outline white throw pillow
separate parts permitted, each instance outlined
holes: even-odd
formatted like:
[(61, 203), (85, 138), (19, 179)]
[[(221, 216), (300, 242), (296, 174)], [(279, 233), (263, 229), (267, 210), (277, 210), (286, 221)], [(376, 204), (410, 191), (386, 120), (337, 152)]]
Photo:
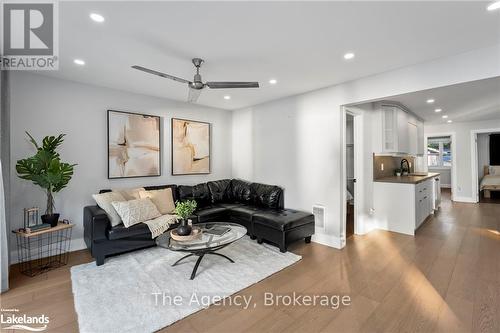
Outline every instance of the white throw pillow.
[(126, 200), (131, 200), (140, 199), (140, 195), (139, 194), (140, 192), (146, 190), (142, 187), (140, 188), (130, 188), (116, 189), (112, 189), (113, 192), (117, 192), (121, 194)]
[(175, 208), (172, 192), (171, 188), (167, 188), (165, 189), (145, 191), (140, 191), (139, 195), (141, 199), (144, 198), (150, 198), (157, 208), (162, 215), (168, 214), (172, 214)]
[(125, 227), (129, 227), (136, 224), (159, 217), (161, 214), (156, 207), (152, 201), (148, 197), (143, 199), (139, 199), (127, 201), (118, 201), (112, 202), (113, 206), (122, 220)]
[(500, 176), (500, 166), (490, 166), (489, 169), (489, 174), (492, 175), (496, 176)]
[(115, 226), (121, 223), (121, 219), (112, 204), (112, 202), (116, 202), (127, 201), (120, 193), (116, 192), (107, 192), (105, 193), (97, 194), (93, 194), (92, 196), (96, 202), (99, 207), (103, 209), (106, 213), (110, 221), (112, 226)]

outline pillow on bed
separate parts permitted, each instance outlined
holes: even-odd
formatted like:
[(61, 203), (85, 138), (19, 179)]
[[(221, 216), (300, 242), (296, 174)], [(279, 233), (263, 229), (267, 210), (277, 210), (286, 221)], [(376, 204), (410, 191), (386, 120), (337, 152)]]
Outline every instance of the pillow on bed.
[(489, 174), (495, 176), (500, 176), (500, 166), (489, 166)]

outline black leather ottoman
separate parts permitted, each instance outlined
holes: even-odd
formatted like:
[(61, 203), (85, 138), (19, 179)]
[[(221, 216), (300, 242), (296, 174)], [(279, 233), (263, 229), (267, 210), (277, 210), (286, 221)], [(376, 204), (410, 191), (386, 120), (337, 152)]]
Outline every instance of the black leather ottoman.
[(281, 252), (286, 252), (289, 244), (300, 239), (305, 239), (306, 244), (311, 241), (311, 237), (314, 233), (314, 215), (309, 213), (290, 209), (283, 209), (264, 212), (259, 212), (253, 215), (252, 223), (253, 227), (253, 234), (257, 239), (260, 244), (265, 240), (273, 243), (279, 246)]

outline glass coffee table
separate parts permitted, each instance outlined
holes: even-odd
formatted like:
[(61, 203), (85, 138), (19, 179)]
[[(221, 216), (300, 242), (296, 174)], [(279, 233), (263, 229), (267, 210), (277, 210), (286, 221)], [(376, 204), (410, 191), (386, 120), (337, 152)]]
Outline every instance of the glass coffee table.
[[(201, 236), (196, 239), (184, 241), (178, 241), (171, 238), (170, 230), (156, 238), (156, 244), (161, 247), (174, 251), (185, 252), (190, 253), (175, 262), (172, 266), (175, 266), (188, 257), (198, 256), (198, 258), (192, 272), (190, 279), (193, 280), (196, 275), (197, 270), (202, 260), (205, 255), (216, 255), (224, 258), (233, 263), (235, 262), (227, 256), (217, 252), (215, 252), (242, 238), (247, 233), (247, 229), (243, 226), (238, 224), (226, 222), (212, 222), (208, 223), (193, 224), (193, 227), (199, 227), (202, 231)], [(211, 233), (216, 226), (220, 231), (221, 228), (228, 228), (226, 232), (220, 236)]]

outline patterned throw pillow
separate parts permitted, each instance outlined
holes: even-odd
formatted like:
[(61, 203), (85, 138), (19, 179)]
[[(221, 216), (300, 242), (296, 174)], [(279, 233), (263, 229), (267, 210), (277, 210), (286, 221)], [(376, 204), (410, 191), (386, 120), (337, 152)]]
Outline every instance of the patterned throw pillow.
[(148, 198), (143, 199), (139, 199), (126, 201), (118, 201), (112, 202), (113, 206), (122, 220), (125, 227), (129, 227), (136, 224), (158, 217), (162, 215), (152, 201)]
[(121, 219), (112, 204), (112, 202), (116, 202), (127, 201), (120, 193), (116, 192), (107, 192), (105, 193), (97, 194), (93, 194), (92, 196), (96, 202), (99, 207), (103, 209), (106, 213), (110, 221), (112, 226), (115, 226), (121, 223)]
[(150, 198), (157, 208), (162, 215), (168, 214), (172, 214), (175, 208), (172, 192), (172, 188), (167, 188), (165, 189), (155, 190), (143, 191), (139, 192), (140, 198)]

